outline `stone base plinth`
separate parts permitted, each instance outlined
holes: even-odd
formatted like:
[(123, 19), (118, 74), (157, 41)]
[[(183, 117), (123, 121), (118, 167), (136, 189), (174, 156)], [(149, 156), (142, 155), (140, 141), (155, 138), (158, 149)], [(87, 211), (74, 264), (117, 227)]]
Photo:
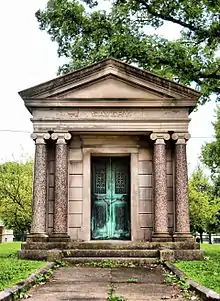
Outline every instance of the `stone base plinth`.
[[(106, 259), (115, 257), (119, 258), (122, 256), (128, 258), (152, 258), (165, 261), (170, 261), (180, 259), (190, 260), (193, 259), (203, 259), (203, 252), (197, 248), (200, 247), (191, 240), (187, 241), (170, 242), (170, 241), (140, 242), (118, 242), (110, 241), (102, 242), (92, 241), (88, 242), (64, 241), (56, 240), (58, 241), (38, 242), (26, 242), (21, 244), (20, 258), (53, 261), (57, 259), (62, 260), (67, 257), (82, 258), (106, 258)], [(61, 239), (60, 237), (56, 237), (56, 239)]]
[(52, 233), (51, 235), (50, 233), (49, 240), (51, 242), (66, 242), (70, 241), (70, 236), (66, 233)]
[(175, 260), (203, 260), (204, 258), (204, 254), (203, 250), (193, 249), (195, 250), (174, 250), (174, 254)]
[(165, 233), (153, 233), (152, 236), (152, 242), (170, 242), (172, 241), (172, 237), (171, 236), (168, 232), (163, 232)]
[(48, 240), (48, 235), (45, 233), (31, 233), (27, 235), (27, 237), (26, 241), (29, 242), (47, 242)]
[(195, 238), (189, 233), (185, 233), (175, 232), (173, 235), (173, 240), (174, 242), (183, 241), (188, 241), (195, 242)]

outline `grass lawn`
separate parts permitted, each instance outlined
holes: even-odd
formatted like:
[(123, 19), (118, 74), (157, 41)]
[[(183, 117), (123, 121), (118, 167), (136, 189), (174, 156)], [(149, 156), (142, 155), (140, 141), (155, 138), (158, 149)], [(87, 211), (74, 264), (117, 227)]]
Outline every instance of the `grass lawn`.
[(17, 258), (18, 251), (21, 247), (21, 243), (19, 242), (14, 242), (12, 243), (1, 243), (0, 246), (0, 291), (5, 289), (6, 288), (14, 285), (18, 282), (25, 279), (32, 273), (38, 269), (46, 265), (46, 262), (41, 261), (37, 261), (23, 260)]
[(176, 266), (185, 273), (188, 277), (197, 282), (217, 292), (218, 293), (220, 293), (220, 244), (215, 244), (211, 245), (207, 244), (202, 244), (201, 247), (205, 252), (205, 256), (209, 259), (202, 261), (180, 261), (175, 263), (175, 267)]

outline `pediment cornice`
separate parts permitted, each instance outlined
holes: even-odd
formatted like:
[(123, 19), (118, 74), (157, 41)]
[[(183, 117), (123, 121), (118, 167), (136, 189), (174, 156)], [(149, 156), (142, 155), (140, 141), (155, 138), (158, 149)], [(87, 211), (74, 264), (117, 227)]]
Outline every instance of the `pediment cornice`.
[(125, 82), (129, 85), (132, 85), (143, 90), (148, 90), (156, 96), (164, 98), (188, 99), (192, 99), (192, 106), (194, 106), (200, 95), (200, 93), (192, 89), (156, 75), (152, 73), (127, 64), (123, 62), (113, 59), (106, 59), (106, 60), (72, 72), (49, 81), (22, 91), (18, 93), (24, 100), (60, 98), (66, 97), (71, 90), (71, 92), (92, 84), (105, 78), (109, 78), (111, 77)]

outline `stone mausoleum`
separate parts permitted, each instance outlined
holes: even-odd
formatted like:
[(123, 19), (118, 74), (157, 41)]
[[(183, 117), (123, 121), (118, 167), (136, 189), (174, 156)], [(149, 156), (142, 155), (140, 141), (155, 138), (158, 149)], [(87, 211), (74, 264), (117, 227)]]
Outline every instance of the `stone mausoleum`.
[(189, 114), (195, 106), (200, 95), (197, 91), (114, 59), (108, 59), (20, 92), (25, 105), (32, 115), (33, 131), (32, 137), (36, 144), (33, 192), (33, 215), (31, 232), (22, 247), (20, 255), (27, 258), (39, 258), (64, 257), (71, 254), (73, 261), (85, 260), (98, 254), (100, 259), (106, 256), (129, 258), (137, 257), (142, 259), (153, 256), (162, 258), (201, 258), (201, 253), (190, 233), (188, 205), (186, 145), (189, 138), (188, 128)]

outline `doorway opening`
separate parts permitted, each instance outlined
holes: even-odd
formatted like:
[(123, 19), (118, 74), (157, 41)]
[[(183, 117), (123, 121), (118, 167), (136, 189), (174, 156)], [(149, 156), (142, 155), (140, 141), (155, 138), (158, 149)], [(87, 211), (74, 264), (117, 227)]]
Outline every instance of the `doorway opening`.
[(92, 171), (91, 196), (91, 238), (95, 240), (129, 240), (131, 235), (130, 218), (130, 157), (92, 157), (91, 166)]

